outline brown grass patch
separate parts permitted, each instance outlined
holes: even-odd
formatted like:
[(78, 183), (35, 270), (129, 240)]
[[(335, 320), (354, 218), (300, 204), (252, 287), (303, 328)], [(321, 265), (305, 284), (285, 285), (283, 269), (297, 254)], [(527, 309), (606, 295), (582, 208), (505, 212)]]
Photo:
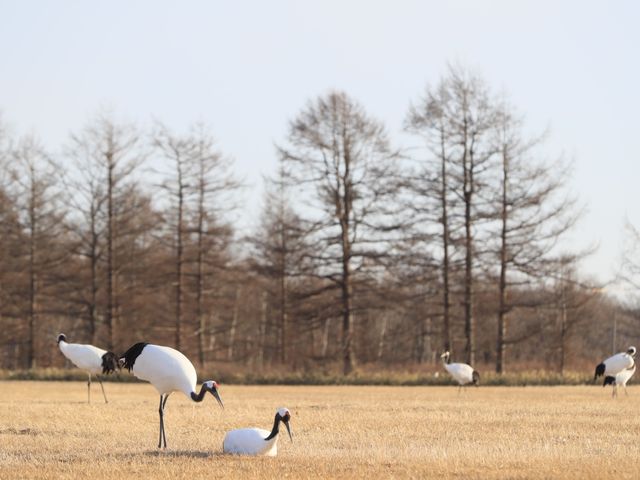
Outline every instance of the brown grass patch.
[[(86, 404), (86, 384), (81, 382), (0, 382), (0, 478), (90, 478), (94, 480), (136, 478), (172, 479), (187, 478), (455, 478), (636, 478), (640, 469), (640, 450), (638, 446), (640, 397), (632, 386), (630, 396), (612, 400), (609, 391), (597, 386), (549, 387), (491, 387), (471, 388), (459, 395), (456, 387), (258, 386), (223, 386), (221, 392), (226, 408), (223, 412), (211, 397), (196, 405), (178, 393), (171, 395), (166, 410), (167, 451), (158, 450), (158, 396), (150, 384), (104, 384), (111, 403), (104, 405), (97, 382), (92, 388), (92, 405)], [(220, 450), (225, 431), (251, 425), (269, 429), (277, 406), (291, 408), (294, 443), (281, 435), (277, 458), (251, 458), (223, 455)]]

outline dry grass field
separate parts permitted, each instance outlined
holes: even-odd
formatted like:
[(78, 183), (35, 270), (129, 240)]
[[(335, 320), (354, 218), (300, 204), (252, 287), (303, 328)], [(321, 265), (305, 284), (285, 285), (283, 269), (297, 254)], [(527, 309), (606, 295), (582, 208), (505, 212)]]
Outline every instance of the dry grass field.
[[(263, 480), (274, 478), (499, 478), (636, 479), (640, 474), (640, 391), (630, 386), (630, 396), (611, 400), (610, 391), (599, 387), (498, 387), (472, 388), (458, 396), (456, 387), (402, 387), (222, 386), (221, 393), (227, 407), (223, 412), (209, 395), (202, 404), (194, 404), (178, 393), (171, 395), (166, 411), (167, 451), (158, 450), (158, 397), (150, 384), (105, 383), (110, 404), (104, 405), (98, 383), (92, 386), (92, 405), (86, 404), (86, 384), (79, 382), (15, 382), (0, 382), (0, 479), (42, 478), (46, 479), (73, 478), (107, 479), (256, 478)], [(280, 437), (278, 458), (249, 458), (221, 454), (222, 437), (228, 429), (257, 425), (269, 430), (277, 406), (287, 406), (292, 412), (293, 444), (285, 434)]]

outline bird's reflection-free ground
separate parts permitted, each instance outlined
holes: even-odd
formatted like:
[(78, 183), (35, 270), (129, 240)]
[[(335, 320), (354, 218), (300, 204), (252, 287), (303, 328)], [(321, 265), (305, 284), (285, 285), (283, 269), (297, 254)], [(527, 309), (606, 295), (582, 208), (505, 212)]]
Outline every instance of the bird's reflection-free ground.
[[(629, 394), (612, 401), (609, 390), (598, 386), (544, 387), (471, 387), (458, 394), (456, 387), (270, 386), (220, 386), (226, 409), (221, 410), (213, 399), (197, 405), (177, 393), (172, 395), (166, 433), (171, 447), (166, 450), (157, 450), (157, 392), (148, 384), (104, 383), (110, 401), (86, 404), (86, 384), (81, 382), (40, 382), (0, 381), (0, 478), (90, 478), (94, 480), (120, 478), (315, 478), (635, 478), (640, 468), (640, 391), (630, 384)], [(254, 426), (269, 429), (276, 406), (289, 407), (294, 443), (284, 436), (280, 440), (277, 458), (249, 458), (222, 454), (222, 441), (226, 431), (240, 427)]]

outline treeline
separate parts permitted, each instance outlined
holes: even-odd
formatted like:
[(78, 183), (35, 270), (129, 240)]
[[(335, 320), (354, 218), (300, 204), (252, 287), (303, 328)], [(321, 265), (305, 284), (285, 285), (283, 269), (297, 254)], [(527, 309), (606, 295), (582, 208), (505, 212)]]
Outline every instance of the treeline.
[(363, 106), (343, 92), (331, 92), (308, 102), (289, 124), (288, 135), (277, 143), (278, 169), (265, 184), (265, 199), (259, 227), (248, 235), (235, 229), (233, 220), (241, 211), (242, 176), (234, 171), (232, 157), (215, 143), (212, 131), (198, 123), (182, 134), (158, 123), (150, 132), (101, 114), (73, 133), (57, 153), (47, 152), (35, 136), (15, 138), (0, 124), (0, 325), (1, 368), (13, 369), (64, 364), (55, 347), (56, 333), (64, 331), (72, 342), (90, 343), (119, 352), (140, 339), (175, 346), (204, 367), (223, 362), (258, 371), (274, 367), (298, 370), (339, 369), (348, 375), (359, 363), (397, 368), (437, 361), (442, 350), (451, 350), (454, 358), (503, 372), (508, 368), (577, 369), (611, 351), (639, 341), (637, 313), (606, 296), (601, 288), (576, 273), (585, 253), (572, 250), (562, 243), (581, 213), (578, 201), (565, 187), (571, 168), (560, 158), (548, 158), (543, 136), (528, 136), (521, 114), (504, 98), (494, 94), (483, 79), (463, 68), (451, 67), (438, 83), (425, 89), (408, 110), (404, 128), (415, 141), (415, 148), (395, 148), (384, 125), (368, 114)]

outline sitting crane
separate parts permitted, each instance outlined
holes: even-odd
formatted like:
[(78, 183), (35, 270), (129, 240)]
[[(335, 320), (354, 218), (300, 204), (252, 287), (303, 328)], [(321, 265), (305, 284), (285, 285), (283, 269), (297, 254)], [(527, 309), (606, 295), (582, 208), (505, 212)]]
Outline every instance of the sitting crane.
[(289, 423), (291, 415), (289, 409), (281, 407), (277, 409), (273, 426), (271, 432), (258, 428), (249, 428), (233, 430), (227, 433), (223, 442), (223, 451), (227, 453), (258, 456), (277, 456), (277, 436), (279, 432), (279, 426), (282, 421), (287, 429), (291, 441), (293, 441)]

